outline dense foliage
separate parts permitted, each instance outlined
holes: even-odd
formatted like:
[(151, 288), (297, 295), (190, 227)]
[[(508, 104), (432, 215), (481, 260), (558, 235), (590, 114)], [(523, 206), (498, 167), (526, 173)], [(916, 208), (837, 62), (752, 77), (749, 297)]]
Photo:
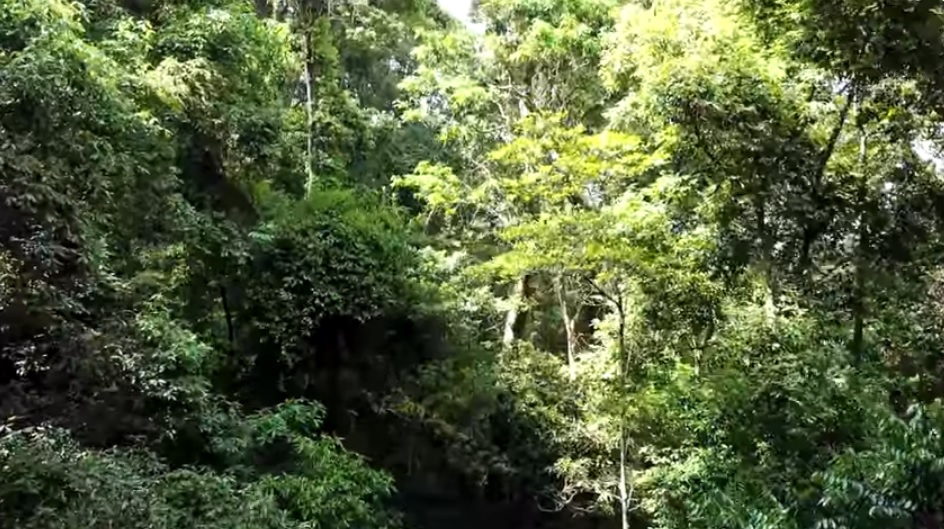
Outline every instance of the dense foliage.
[(944, 171), (942, 147), (944, 12), (927, 0), (480, 0), (467, 28), (427, 0), (0, 0), (0, 526), (15, 528), (229, 528), (646, 527), (665, 529), (942, 528), (944, 517)]

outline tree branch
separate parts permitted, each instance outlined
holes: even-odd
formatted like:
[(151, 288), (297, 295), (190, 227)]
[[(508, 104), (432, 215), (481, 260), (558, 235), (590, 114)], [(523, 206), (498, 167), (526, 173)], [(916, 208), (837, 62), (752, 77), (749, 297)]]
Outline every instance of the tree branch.
[[(818, 189), (820, 185), (829, 161), (833, 154), (842, 130), (847, 120), (850, 109), (855, 98), (847, 93), (847, 101), (841, 110), (838, 122), (832, 131), (826, 146), (820, 157), (819, 165), (813, 174), (814, 182), (814, 189)], [(851, 82), (850, 85), (843, 89), (843, 92), (847, 92), (851, 86)]]
[(619, 300), (615, 298), (601, 287), (591, 278), (585, 276), (584, 279), (594, 290), (608, 301), (609, 301), (621, 309), (622, 304)]
[(219, 286), (219, 290), (221, 302), (225, 315), (228, 332), (228, 338), (231, 345), (235, 344), (235, 332), (233, 320), (229, 306), (225, 286), (221, 283)]
[[(847, 100), (840, 112), (839, 119), (831, 133), (826, 146), (820, 156), (819, 163), (812, 176), (811, 191), (811, 197), (814, 201), (818, 201), (820, 197), (823, 178), (829, 162), (834, 152), (846, 122), (855, 97), (848, 93), (851, 88), (851, 82), (841, 91), (846, 92)], [(823, 225), (812, 219), (803, 229), (803, 240), (799, 260), (802, 272), (807, 270), (810, 264), (810, 252), (814, 242), (818, 237)]]
[(722, 164), (715, 154), (709, 149), (702, 135), (700, 127), (698, 125), (696, 120), (693, 124), (693, 131), (700, 149), (709, 159), (709, 160), (714, 166), (721, 167)]

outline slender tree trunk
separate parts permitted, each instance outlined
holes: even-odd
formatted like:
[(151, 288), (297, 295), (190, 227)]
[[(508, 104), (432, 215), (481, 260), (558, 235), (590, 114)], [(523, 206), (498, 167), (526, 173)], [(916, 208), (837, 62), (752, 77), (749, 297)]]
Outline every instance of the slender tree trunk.
[[(830, 161), (840, 138), (855, 100), (854, 90), (850, 83), (847, 95), (847, 99), (840, 112), (837, 122), (832, 131), (813, 174), (810, 186), (810, 192), (811, 198), (814, 203), (814, 208), (818, 207), (823, 195), (823, 180)], [(799, 263), (802, 279), (809, 288), (811, 281), (811, 269), (813, 264), (812, 249), (814, 244), (828, 221), (817, 217), (821, 212), (810, 215), (807, 219), (803, 231), (803, 242), (800, 252)]]
[[(767, 294), (766, 307), (768, 318), (771, 323), (775, 323), (777, 312), (777, 305), (779, 294), (779, 286), (773, 259), (773, 238), (769, 232), (766, 214), (766, 198), (762, 193), (755, 197), (755, 205), (756, 227), (761, 247), (761, 268), (767, 288)], [(765, 193), (766, 189), (760, 192)]]
[[(853, 313), (853, 335), (851, 349), (855, 361), (861, 361), (864, 353), (864, 326), (867, 309), (866, 279), (868, 271), (868, 256), (870, 244), (870, 237), (867, 212), (868, 184), (867, 180), (860, 183), (858, 202), (859, 212), (858, 241), (855, 263), (855, 282), (852, 307)], [(867, 145), (865, 132), (860, 126), (859, 151), (859, 165), (863, 178), (867, 178)]]
[(530, 112), (524, 98), (518, 98), (518, 108), (519, 118), (522, 119), (526, 118), (530, 113)]
[(525, 314), (526, 310), (523, 306), (527, 301), (530, 296), (531, 286), (531, 275), (525, 274), (516, 282), (512, 296), (512, 306), (507, 313), (504, 328), (502, 343), (505, 348), (509, 348), (516, 339), (520, 337), (523, 331)]
[(235, 331), (232, 314), (229, 306), (226, 288), (221, 282), (219, 286), (219, 291), (222, 307), (223, 308), (227, 325), (229, 343), (232, 348), (235, 343)]
[(621, 289), (615, 288), (613, 293), (609, 293), (592, 280), (588, 278), (588, 284), (615, 307), (618, 320), (617, 351), (618, 357), (618, 378), (617, 382), (619, 402), (619, 478), (618, 487), (621, 521), (621, 529), (629, 529), (629, 520), (630, 504), (632, 500), (632, 490), (629, 484), (628, 469), (628, 457), (629, 441), (627, 437), (626, 417), (623, 409), (629, 378), (630, 368), (630, 360), (626, 345), (626, 316), (624, 294)]
[(304, 62), (305, 66), (304, 77), (306, 94), (307, 136), (306, 175), (306, 184), (305, 188), (306, 196), (311, 194), (315, 179), (314, 168), (314, 141), (313, 86), (314, 65), (311, 32), (311, 27), (304, 28)]
[[(853, 302), (854, 321), (853, 336), (851, 348), (855, 361), (861, 361), (864, 353), (864, 322), (866, 310), (865, 289), (866, 264), (864, 262), (864, 257), (860, 257), (856, 266), (856, 273), (854, 294), (855, 298)], [(860, 254), (865, 252), (865, 248), (868, 243), (868, 236), (867, 229), (860, 226), (859, 240), (860, 250)]]
[(621, 422), (619, 431), (620, 439), (620, 474), (619, 487), (621, 514), (621, 529), (629, 529), (629, 504), (631, 500), (627, 482), (627, 442), (625, 432), (625, 419), (621, 418)]
[(567, 352), (568, 372), (570, 381), (574, 381), (576, 378), (576, 355), (578, 344), (578, 336), (575, 329), (577, 316), (579, 313), (580, 309), (578, 306), (575, 310), (575, 315), (566, 321), (567, 343)]
[(579, 316), (580, 310), (579, 304), (576, 308), (573, 316), (570, 315), (564, 289), (563, 279), (559, 277), (555, 281), (555, 288), (557, 295), (566, 334), (566, 344), (567, 360), (569, 380), (573, 382), (576, 378), (576, 369), (575, 358), (577, 345), (576, 322)]
[[(620, 468), (619, 488), (621, 520), (621, 529), (629, 529), (629, 511), (631, 499), (631, 493), (628, 486), (627, 468), (628, 442), (626, 434), (626, 418), (621, 404), (620, 409), (619, 434)], [(618, 346), (620, 377), (620, 396), (624, 398), (628, 381), (629, 369), (629, 360), (625, 342), (626, 337), (624, 301), (622, 293), (618, 293), (616, 299), (617, 314), (619, 318), (618, 333)]]

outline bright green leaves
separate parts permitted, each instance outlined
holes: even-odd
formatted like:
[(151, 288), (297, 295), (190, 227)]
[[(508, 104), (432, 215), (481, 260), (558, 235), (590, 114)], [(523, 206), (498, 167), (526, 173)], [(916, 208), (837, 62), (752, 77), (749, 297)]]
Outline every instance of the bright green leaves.
[(585, 203), (589, 205), (600, 202), (603, 195), (616, 195), (632, 184), (632, 179), (645, 171), (651, 160), (639, 151), (640, 139), (611, 131), (594, 136), (587, 135), (582, 127), (567, 128), (560, 115), (532, 115), (517, 125), (515, 139), (490, 153), (489, 158), (494, 164), (501, 194), (519, 210), (524, 212), (556, 210)]
[[(406, 298), (413, 255), (395, 212), (369, 199), (342, 193), (320, 193), (310, 202), (296, 202), (281, 190), (296, 191), (300, 164), (297, 112), (290, 105), (298, 67), (287, 25), (257, 17), (249, 2), (152, 2), (140, 19), (108, 0), (82, 6), (61, 2), (0, 2), (0, 165), (2, 169), (0, 313), (0, 407), (6, 419), (0, 451), (5, 478), (0, 495), (2, 518), (24, 527), (85, 527), (108, 524), (132, 527), (384, 527), (391, 521), (383, 501), (392, 490), (391, 480), (343, 450), (334, 439), (316, 435), (322, 412), (298, 402), (248, 416), (240, 413), (234, 386), (244, 383), (241, 370), (258, 356), (308, 353), (292, 346), (306, 342), (329, 317), (358, 323), (378, 316)], [(40, 423), (69, 429), (69, 435), (22, 429)], [(279, 373), (268, 373), (256, 388), (280, 385)]]
[(321, 192), (302, 202), (283, 201), (251, 235), (246, 267), (238, 272), (245, 285), (246, 303), (238, 309), (237, 317), (248, 322), (242, 331), (249, 343), (273, 349), (269, 360), (276, 359), (289, 370), (299, 362), (311, 362), (314, 358), (314, 341), (318, 332), (369, 321), (398, 305), (408, 294), (409, 278), (414, 260), (401, 224), (393, 211), (371, 202), (369, 198), (342, 192)]
[[(742, 79), (757, 90), (772, 90), (785, 81), (782, 63), (772, 54), (760, 48), (759, 43), (725, 4), (711, 1), (691, 3), (658, 2), (647, 8), (632, 3), (621, 8), (615, 30), (606, 37), (606, 50), (603, 56), (601, 72), (608, 89), (627, 96), (611, 113), (610, 118), (618, 125), (651, 128), (654, 124), (645, 120), (667, 112), (669, 124), (677, 119), (671, 114), (688, 105), (696, 106), (699, 100), (708, 105), (725, 104), (727, 97), (739, 97), (738, 82)], [(736, 124), (738, 119), (732, 117), (729, 123)]]
[(381, 502), (391, 491), (390, 477), (368, 468), (361, 459), (343, 451), (333, 439), (308, 433), (318, 426), (319, 407), (303, 402), (291, 402), (244, 419), (241, 428), (222, 435), (239, 435), (224, 440), (239, 449), (233, 454), (247, 463), (264, 459), (274, 466), (291, 464), (292, 472), (253, 472), (244, 467), (239, 472), (223, 473), (200, 467), (170, 468), (147, 454), (125, 450), (96, 451), (80, 447), (61, 430), (39, 429), (20, 431), (0, 437), (0, 464), (6, 476), (0, 488), (0, 509), (5, 519), (24, 527), (79, 529), (104, 522), (131, 528), (182, 528), (195, 526), (228, 529), (246, 526), (277, 529), (299, 529), (309, 527), (390, 526)]
[[(644, 84), (649, 84), (675, 70), (684, 69), (690, 70), (738, 59), (725, 53), (750, 45), (750, 36), (723, 3), (710, 1), (691, 3), (660, 1), (647, 8), (637, 4), (629, 4), (619, 9), (617, 26), (607, 39), (608, 50), (605, 58), (603, 71), (609, 82), (608, 88), (617, 89), (616, 79), (631, 73)], [(745, 49), (740, 49), (742, 56), (751, 53)]]
[(393, 180), (394, 186), (411, 189), (423, 200), (430, 216), (435, 215), (442, 215), (448, 218), (456, 214), (459, 207), (466, 201), (463, 193), (462, 184), (449, 167), (424, 161), (418, 164), (412, 174), (402, 176)]
[(493, 152), (490, 157), (495, 164), (493, 189), (503, 205), (493, 205), (493, 209), (515, 212), (511, 221), (499, 227), (498, 234), (514, 246), (518, 244), (526, 245), (513, 251), (522, 258), (545, 259), (559, 256), (559, 267), (590, 270), (606, 262), (619, 262), (632, 268), (633, 253), (646, 250), (642, 241), (665, 242), (670, 224), (670, 211), (664, 208), (663, 195), (672, 190), (678, 182), (667, 175), (648, 187), (647, 177), (658, 173), (662, 158), (657, 154), (645, 153), (641, 138), (610, 131), (588, 136), (581, 128), (566, 128), (558, 117), (534, 116), (524, 121), (515, 140)]
[[(130, 527), (384, 528), (393, 522), (384, 503), (392, 483), (317, 431), (339, 430), (412, 483), (487, 482), (487, 498), (539, 498), (541, 508), (626, 514), (625, 523), (672, 529), (896, 526), (940, 518), (941, 416), (931, 399), (940, 392), (942, 208), (944, 190), (928, 155), (939, 141), (941, 17), (931, 2), (659, 0), (635, 5), (601, 0), (485, 0), (477, 7), (484, 35), (456, 28), (430, 0), (82, 2), (0, 0), (0, 218), (0, 411), (68, 429), (73, 441), (45, 430), (27, 430), (0, 438), (0, 459), (13, 485), (0, 484), (0, 515), (28, 528), (124, 524)], [(410, 230), (388, 199), (342, 189), (347, 182), (393, 188), (421, 222), (432, 247), (417, 253)], [(374, 442), (377, 431), (403, 433), (390, 444)], [(325, 407), (289, 399), (319, 398)]]
[(481, 11), (488, 21), (484, 38), (461, 30), (425, 32), (420, 35), (421, 45), (413, 51), (418, 66), (415, 74), (404, 80), (402, 86), (406, 95), (402, 103), (408, 118), (422, 120), (439, 131), (440, 135), (461, 156), (465, 166), (473, 167), (495, 146), (513, 137), (515, 124), (532, 112), (544, 114), (563, 114), (568, 127), (584, 123), (599, 126), (601, 103), (606, 99), (597, 75), (602, 34), (609, 22), (607, 3), (593, 0), (556, 5), (524, 2), (482, 4)]
[(533, 61), (548, 62), (566, 60), (572, 60), (574, 51), (590, 54), (598, 52), (598, 43), (593, 38), (593, 28), (568, 15), (556, 27), (545, 21), (539, 20), (533, 24), (522, 40), (522, 45), (508, 57), (513, 64)]
[(426, 163), (420, 164), (414, 173), (397, 181), (397, 185), (412, 188), (425, 203), (430, 215), (442, 212), (452, 217), (461, 207), (478, 211), (479, 221), (502, 230), (551, 213), (599, 207), (603, 202), (618, 196), (635, 184), (635, 179), (656, 167), (661, 161), (660, 157), (642, 152), (640, 138), (615, 132), (590, 135), (581, 127), (569, 127), (564, 124), (562, 116), (534, 114), (515, 126), (515, 139), (489, 153), (486, 162), (479, 164), (483, 172), (463, 182), (450, 168)]
[[(182, 147), (197, 158), (201, 149), (212, 153), (222, 177), (247, 188), (267, 177), (292, 190), (284, 171), (297, 169), (286, 158), (294, 144), (301, 145), (291, 134), (297, 126), (288, 105), (292, 80), (299, 70), (298, 60), (293, 56), (287, 25), (259, 18), (247, 5), (205, 8), (162, 10), (161, 25), (150, 56), (155, 66), (149, 78), (169, 105), (167, 117), (180, 134)], [(187, 180), (196, 180), (196, 176), (188, 173)]]
[[(0, 60), (5, 73), (0, 86), (5, 174), (4, 195), (12, 198), (7, 206), (16, 212), (16, 219), (6, 223), (7, 236), (26, 242), (34, 237), (44, 239), (42, 247), (67, 249), (80, 255), (59, 260), (60, 264), (82, 260), (81, 268), (106, 267), (105, 254), (118, 238), (140, 236), (146, 224), (148, 231), (161, 230), (164, 200), (145, 200), (145, 193), (162, 192), (174, 183), (170, 167), (173, 150), (163, 135), (164, 129), (136, 104), (133, 92), (134, 75), (102, 50), (83, 39), (82, 27), (73, 11), (58, 2), (15, 2), (1, 6), (4, 13), (2, 30), (12, 35), (19, 27), (41, 24), (27, 39), (4, 48)], [(115, 237), (102, 235), (110, 224), (117, 227)]]
[(492, 70), (484, 61), (475, 36), (462, 30), (446, 31), (427, 30), (419, 32), (420, 44), (413, 50), (412, 55), (417, 64), (416, 71), (401, 82), (402, 95), (398, 105), (402, 110), (405, 121), (421, 123), (430, 127), (445, 145), (458, 151), (464, 162), (470, 163), (489, 149), (500, 137), (509, 124), (496, 120), (495, 111), (503, 112), (508, 105), (507, 96), (489, 84)]
[(931, 1), (897, 1), (889, 2), (818, 0), (806, 2), (751, 0), (743, 3), (744, 8), (757, 22), (760, 28), (767, 36), (785, 43), (800, 57), (810, 59), (842, 75), (872, 82), (898, 75), (922, 79), (937, 90), (941, 88), (936, 57), (941, 54), (944, 23), (938, 5)]
[(426, 0), (398, 5), (394, 2), (380, 3), (360, 1), (342, 2), (338, 9), (337, 18), (345, 21), (341, 28), (338, 45), (341, 65), (345, 73), (343, 80), (344, 85), (356, 95), (362, 106), (386, 111), (391, 110), (400, 93), (398, 85), (404, 74), (412, 66), (410, 56), (413, 47), (416, 43), (415, 33), (438, 26), (434, 13), (439, 9), (433, 2)]
[(79, 12), (74, 4), (57, 0), (48, 2), (31, 1), (27, 2), (5, 2), (0, 21), (2, 25), (2, 45), (4, 56), (12, 52), (22, 51), (34, 38), (48, 39), (60, 32), (70, 34), (80, 30), (81, 26)]
[[(348, 527), (361, 525), (377, 528), (395, 526), (382, 502), (394, 491), (391, 477), (367, 466), (362, 458), (344, 451), (336, 439), (315, 434), (325, 413), (321, 406), (307, 402), (290, 400), (250, 418), (255, 455), (275, 457), (290, 465), (293, 471), (287, 474), (272, 473), (260, 476), (259, 486), (279, 507), (290, 520), (322, 527)], [(278, 454), (287, 447), (288, 453)]]
[(820, 527), (908, 527), (913, 519), (928, 520), (936, 516), (938, 492), (944, 479), (944, 449), (941, 429), (944, 424), (941, 415), (940, 401), (924, 405), (914, 405), (901, 416), (893, 414), (891, 410), (880, 408), (874, 411), (877, 427), (870, 435), (872, 442), (868, 449), (852, 449), (838, 457), (825, 471), (818, 474), (815, 479), (825, 492), (818, 502), (823, 514), (818, 522)]
[(606, 97), (601, 87), (597, 73), (602, 34), (610, 25), (609, 11), (612, 3), (595, 0), (582, 0), (555, 4), (525, 1), (517, 2), (484, 2), (480, 8), (485, 18), (488, 30), (484, 41), (498, 65), (496, 84), (510, 84), (512, 98), (519, 107), (523, 105), (530, 111), (565, 113), (571, 123), (588, 123), (599, 124), (599, 112)]

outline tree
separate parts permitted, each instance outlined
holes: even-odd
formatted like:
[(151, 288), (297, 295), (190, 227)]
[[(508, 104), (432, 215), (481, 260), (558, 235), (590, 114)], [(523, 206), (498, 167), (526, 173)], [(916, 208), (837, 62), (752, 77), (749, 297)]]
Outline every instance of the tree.
[(611, 2), (607, 0), (477, 2), (478, 33), (448, 18), (432, 0), (263, 1), (259, 0), (0, 0), (0, 478), (0, 517), (19, 527), (353, 527), (375, 529), (441, 526), (715, 528), (941, 527), (944, 307), (941, 261), (944, 205), (940, 157), (942, 15), (931, 1), (772, 0)]

